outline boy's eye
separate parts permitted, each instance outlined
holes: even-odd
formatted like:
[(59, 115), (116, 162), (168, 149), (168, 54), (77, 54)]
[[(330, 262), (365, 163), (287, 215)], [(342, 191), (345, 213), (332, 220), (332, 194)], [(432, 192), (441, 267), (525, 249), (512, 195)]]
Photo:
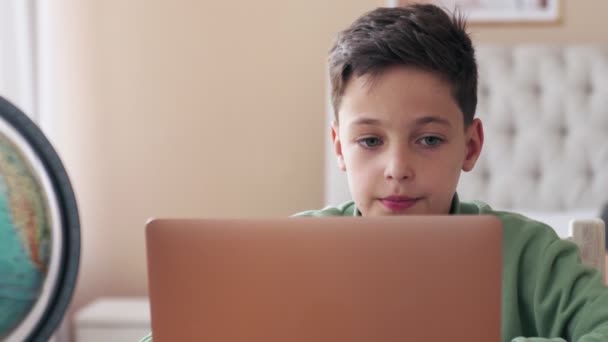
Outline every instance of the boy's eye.
[(443, 141), (443, 139), (435, 136), (428, 136), (420, 139), (420, 140), (422, 144), (423, 145), (431, 147), (436, 146), (442, 143)]
[(383, 143), (382, 142), (379, 138), (373, 137), (366, 137), (368, 138), (363, 138), (357, 141), (359, 144), (367, 148), (373, 148), (381, 145)]

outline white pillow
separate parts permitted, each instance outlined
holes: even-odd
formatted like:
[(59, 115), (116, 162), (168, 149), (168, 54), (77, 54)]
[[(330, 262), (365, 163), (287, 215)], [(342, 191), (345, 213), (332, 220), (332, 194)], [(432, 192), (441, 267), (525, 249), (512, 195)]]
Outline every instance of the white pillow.
[(521, 214), (535, 220), (545, 223), (553, 228), (561, 238), (569, 237), (569, 224), (572, 219), (585, 219), (600, 218), (600, 209), (577, 209), (566, 211), (540, 211), (528, 210), (522, 209), (524, 210), (508, 210), (510, 211)]

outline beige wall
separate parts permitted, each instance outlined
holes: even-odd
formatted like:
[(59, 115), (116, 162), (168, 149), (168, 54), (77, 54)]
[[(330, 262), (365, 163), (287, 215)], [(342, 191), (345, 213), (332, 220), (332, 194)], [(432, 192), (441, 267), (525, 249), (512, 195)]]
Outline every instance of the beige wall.
[[(151, 216), (285, 216), (297, 211), (321, 206), (323, 189), (324, 89), (324, 58), (334, 33), (364, 11), (382, 4), (382, 0), (235, 1), (61, 0), (57, 2), (57, 101), (56, 146), (62, 156), (76, 189), (82, 217), (82, 257), (80, 278), (74, 308), (100, 295), (142, 295), (146, 293), (144, 223)], [(603, 0), (562, 0), (565, 6), (562, 24), (515, 26), (472, 26), (471, 31), (478, 42), (516, 43), (525, 42), (605, 42), (607, 2)]]
[(560, 0), (561, 8), (561, 23), (510, 25), (480, 25), (472, 26), (473, 39), (479, 43), (501, 43), (505, 44), (530, 43), (569, 44), (602, 43), (608, 43), (608, 23), (604, 14), (608, 11), (608, 1), (600, 0)]

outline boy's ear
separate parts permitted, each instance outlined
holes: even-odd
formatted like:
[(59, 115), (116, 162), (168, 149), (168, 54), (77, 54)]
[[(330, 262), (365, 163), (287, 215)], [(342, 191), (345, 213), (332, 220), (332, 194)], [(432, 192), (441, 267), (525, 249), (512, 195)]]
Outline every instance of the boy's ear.
[(344, 162), (344, 158), (342, 153), (342, 149), (341, 142), (339, 136), (339, 130), (338, 123), (334, 120), (331, 125), (331, 136), (334, 148), (335, 155), (336, 155), (339, 168), (343, 171), (346, 171), (346, 167)]
[(462, 170), (466, 172), (471, 171), (474, 167), (481, 153), (484, 140), (484, 135), (482, 123), (480, 119), (476, 118), (469, 126), (465, 135), (466, 152), (465, 157), (462, 168)]

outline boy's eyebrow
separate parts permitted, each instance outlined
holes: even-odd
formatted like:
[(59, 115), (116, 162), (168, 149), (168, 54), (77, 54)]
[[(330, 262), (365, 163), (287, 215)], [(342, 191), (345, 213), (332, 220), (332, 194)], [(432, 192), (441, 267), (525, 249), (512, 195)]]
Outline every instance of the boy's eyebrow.
[(351, 125), (381, 125), (381, 121), (377, 119), (365, 117), (360, 117), (351, 122)]
[(451, 127), (451, 125), (450, 121), (444, 118), (436, 116), (423, 116), (425, 117), (417, 118), (414, 122), (414, 124), (419, 126), (422, 125), (432, 123), (436, 123), (444, 125)]
[[(444, 118), (437, 116), (424, 116), (414, 120), (414, 125), (420, 126), (425, 124), (434, 123), (445, 125), (451, 127), (450, 121)], [(365, 117), (360, 117), (351, 122), (351, 125), (380, 125), (382, 124), (381, 120)]]

